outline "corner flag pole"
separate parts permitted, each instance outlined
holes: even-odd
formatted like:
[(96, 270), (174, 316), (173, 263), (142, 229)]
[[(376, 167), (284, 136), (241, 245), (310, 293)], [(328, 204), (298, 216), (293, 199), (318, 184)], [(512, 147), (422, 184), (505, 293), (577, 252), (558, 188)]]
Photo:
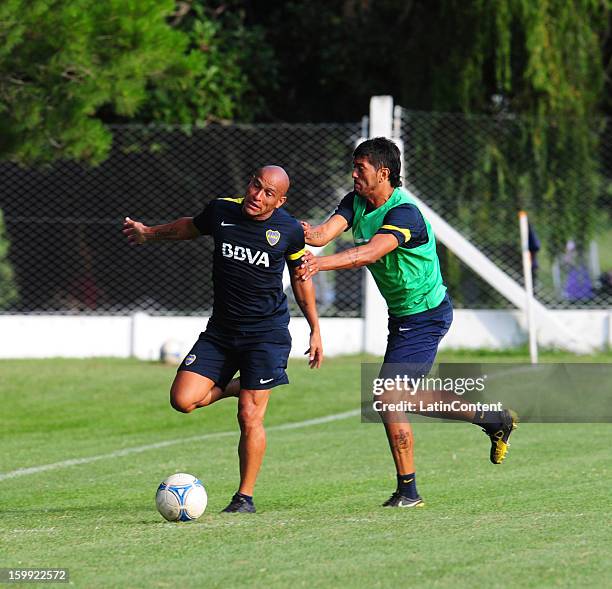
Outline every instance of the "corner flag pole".
[(531, 253), (528, 246), (528, 217), (526, 211), (519, 211), (519, 221), (523, 269), (526, 299), (525, 309), (529, 338), (529, 347), (531, 363), (538, 364), (538, 353), (535, 318), (534, 319), (532, 265)]

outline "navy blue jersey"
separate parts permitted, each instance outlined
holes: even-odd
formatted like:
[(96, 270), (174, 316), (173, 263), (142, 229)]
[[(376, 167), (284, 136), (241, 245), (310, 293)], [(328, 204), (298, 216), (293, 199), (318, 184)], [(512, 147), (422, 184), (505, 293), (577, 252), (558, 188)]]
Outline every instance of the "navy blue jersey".
[(211, 325), (234, 331), (257, 332), (286, 327), (290, 321), (286, 296), (283, 288), (282, 279), (285, 263), (292, 269), (301, 263), (305, 245), (303, 230), (299, 222), (280, 207), (266, 221), (254, 221), (242, 213), (242, 198), (230, 199), (222, 198), (211, 201), (200, 214), (192, 220), (202, 235), (212, 235), (215, 243), (213, 269), (214, 301)]
[[(400, 246), (405, 248), (410, 249), (426, 244), (429, 238), (424, 219), (419, 209), (414, 204), (401, 204), (390, 209), (385, 216), (381, 227), (376, 234), (391, 234), (395, 236), (398, 241)], [(348, 224), (348, 228), (351, 228), (354, 216), (354, 199), (359, 197), (353, 192), (349, 192), (342, 200), (339, 204), (334, 214), (340, 215), (346, 219)]]

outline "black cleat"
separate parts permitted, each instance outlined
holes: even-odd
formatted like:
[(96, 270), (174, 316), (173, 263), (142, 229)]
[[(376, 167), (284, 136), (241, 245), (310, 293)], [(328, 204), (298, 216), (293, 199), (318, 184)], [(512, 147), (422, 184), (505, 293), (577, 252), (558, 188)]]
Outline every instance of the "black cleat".
[(229, 504), (226, 508), (222, 510), (222, 513), (255, 513), (256, 511), (255, 505), (237, 493), (236, 493)]
[(424, 507), (425, 505), (424, 501), (420, 496), (415, 499), (409, 498), (402, 495), (396, 490), (389, 499), (382, 504), (383, 507), (396, 507), (403, 508), (420, 507)]
[(509, 447), (508, 440), (513, 430), (517, 427), (518, 417), (513, 411), (503, 410), (501, 413), (502, 421), (498, 424), (492, 424), (483, 430), (488, 436), (491, 442), (490, 459), (493, 464), (501, 464), (505, 457)]

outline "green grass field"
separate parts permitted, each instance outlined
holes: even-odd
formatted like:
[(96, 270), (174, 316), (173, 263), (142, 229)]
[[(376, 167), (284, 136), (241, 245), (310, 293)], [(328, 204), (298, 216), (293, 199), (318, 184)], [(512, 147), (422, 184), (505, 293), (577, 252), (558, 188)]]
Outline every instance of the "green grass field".
[[(350, 411), (359, 407), (359, 358), (330, 359), (318, 374), (307, 370), (303, 361), (290, 364), (291, 386), (276, 389), (268, 411), (268, 450), (256, 492), (257, 515), (219, 515), (237, 486), (235, 400), (229, 400), (187, 416), (171, 411), (166, 395), (175, 370), (161, 365), (125, 359), (0, 361), (0, 440), (0, 567), (67, 567), (76, 587), (475, 587), (612, 587), (610, 524), (610, 424), (522, 424), (513, 436), (507, 461), (499, 467), (488, 463), (489, 442), (475, 425), (434, 422), (414, 424), (419, 488), (428, 505), (421, 510), (387, 510), (379, 507), (394, 488), (394, 472), (383, 429), (379, 424), (362, 424), (358, 416), (288, 430), (271, 427)], [(154, 496), (159, 481), (177, 470), (197, 474), (209, 492), (209, 508), (197, 522), (179, 524), (164, 522), (155, 509)], [(486, 355), (493, 361), (525, 360), (523, 353)], [(61, 462), (49, 470), (32, 470), (7, 478), (8, 472)], [(471, 354), (446, 355), (443, 359), (469, 361)], [(548, 360), (567, 361), (565, 355), (547, 355)], [(610, 362), (612, 357), (601, 355), (590, 360)], [(81, 464), (65, 464), (69, 459), (85, 459)], [(152, 448), (146, 446), (169, 441), (176, 443)]]

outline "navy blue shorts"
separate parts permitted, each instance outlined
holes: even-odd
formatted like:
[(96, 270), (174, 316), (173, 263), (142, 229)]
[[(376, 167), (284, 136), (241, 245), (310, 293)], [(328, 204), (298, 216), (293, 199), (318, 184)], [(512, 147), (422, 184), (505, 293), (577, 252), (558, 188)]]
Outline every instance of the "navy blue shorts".
[(290, 383), (285, 370), (291, 347), (291, 337), (287, 328), (275, 329), (263, 333), (233, 332), (225, 332), (212, 326), (203, 332), (177, 370), (194, 372), (210, 379), (223, 389), (239, 370), (240, 385), (242, 389), (267, 390), (277, 386)]
[(438, 307), (422, 312), (402, 317), (389, 317), (388, 328), (389, 332), (387, 347), (380, 375), (383, 378), (392, 378), (398, 374), (416, 378), (428, 374), (434, 362), (440, 341), (449, 329), (453, 319), (453, 309), (448, 293)]

